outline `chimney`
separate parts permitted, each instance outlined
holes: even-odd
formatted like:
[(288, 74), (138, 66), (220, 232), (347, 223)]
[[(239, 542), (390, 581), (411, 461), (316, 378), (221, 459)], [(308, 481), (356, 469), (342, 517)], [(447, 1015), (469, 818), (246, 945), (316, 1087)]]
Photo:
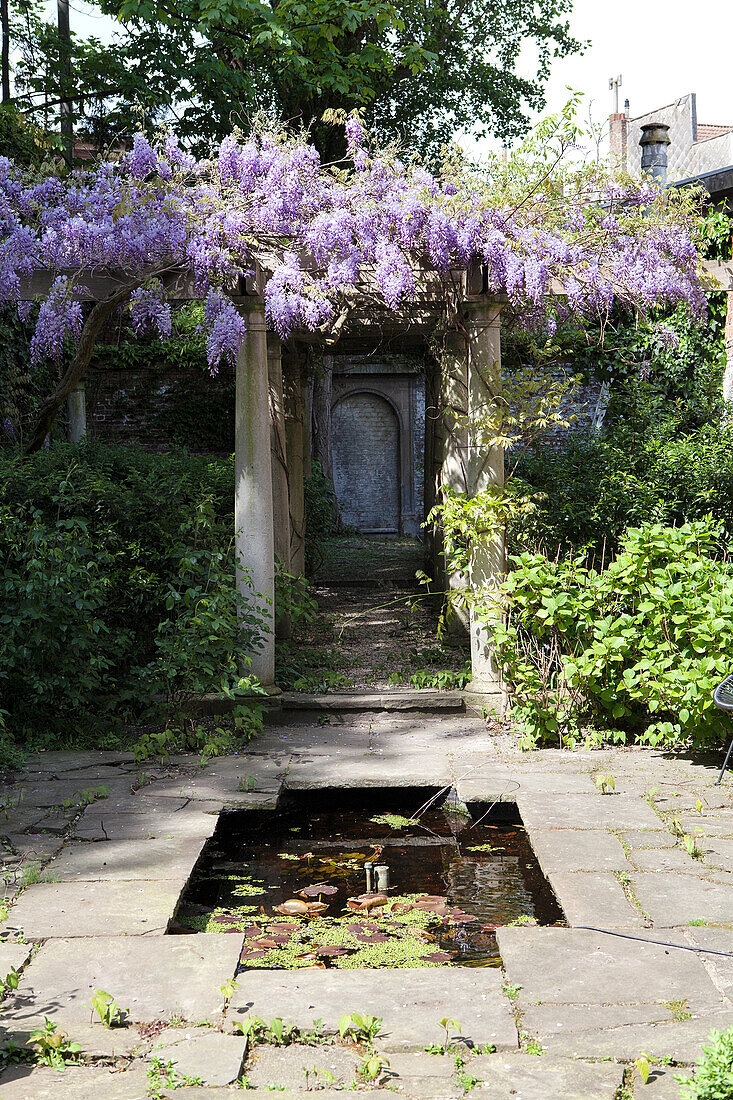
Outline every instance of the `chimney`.
[(610, 115), (610, 131), (609, 135), (610, 143), (610, 158), (612, 167), (624, 171), (628, 171), (627, 153), (629, 121), (627, 113), (615, 113)]
[(666, 186), (668, 155), (667, 147), (670, 143), (669, 132), (669, 125), (661, 123), (649, 123), (641, 126), (641, 137), (639, 143), (641, 147), (641, 164), (642, 174), (651, 177), (662, 188)]

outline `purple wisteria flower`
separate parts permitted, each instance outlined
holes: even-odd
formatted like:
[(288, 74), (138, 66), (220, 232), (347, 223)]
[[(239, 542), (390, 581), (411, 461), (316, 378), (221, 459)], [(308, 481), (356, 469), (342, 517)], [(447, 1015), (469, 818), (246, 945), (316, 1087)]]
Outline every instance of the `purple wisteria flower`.
[[(259, 272), (268, 322), (284, 339), (296, 329), (326, 327), (344, 306), (363, 293), (387, 310), (397, 310), (430, 283), (431, 293), (450, 292), (457, 268), (483, 264), (490, 292), (505, 295), (523, 323), (553, 331), (553, 326), (585, 314), (606, 315), (618, 300), (647, 310), (651, 305), (681, 305), (700, 315), (706, 306), (698, 279), (693, 219), (646, 183), (610, 180), (590, 193), (571, 188), (539, 188), (520, 201), (502, 203), (470, 173), (436, 177), (423, 167), (369, 149), (359, 116), (351, 115), (344, 126), (353, 168), (321, 166), (317, 151), (301, 137), (290, 139), (280, 132), (225, 138), (213, 160), (195, 162), (171, 136), (158, 146), (139, 133), (126, 156), (60, 178), (48, 177), (32, 184), (8, 161), (0, 157), (0, 301), (15, 304), (22, 318), (31, 318), (32, 306), (21, 298), (25, 280), (37, 273), (72, 273), (77, 288), (101, 269), (130, 278), (129, 306), (136, 331), (151, 326), (162, 339), (171, 333), (170, 309), (157, 273), (188, 273), (205, 302), (208, 362), (213, 371), (222, 359), (233, 361), (244, 337), (245, 323), (230, 298), (243, 274)], [(77, 341), (82, 327), (81, 289), (73, 294), (67, 274), (59, 274), (41, 304), (32, 341), (33, 359), (59, 358), (66, 340)]]

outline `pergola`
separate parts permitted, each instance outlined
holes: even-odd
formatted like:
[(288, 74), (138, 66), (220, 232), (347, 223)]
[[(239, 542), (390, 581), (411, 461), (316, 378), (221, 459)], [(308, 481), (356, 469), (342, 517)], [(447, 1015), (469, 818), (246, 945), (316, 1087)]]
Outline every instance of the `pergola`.
[[(275, 555), (296, 575), (304, 571), (304, 456), (309, 450), (299, 377), (283, 376), (282, 344), (279, 335), (267, 327), (263, 293), (267, 274), (258, 267), (254, 278), (242, 278), (229, 295), (246, 320), (247, 333), (236, 360), (235, 403), (235, 540), (237, 556), (237, 584), (243, 596), (251, 598), (252, 590), (265, 598), (265, 627), (259, 648), (242, 655), (251, 661), (251, 671), (271, 694), (275, 694)], [(500, 299), (489, 292), (487, 270), (478, 263), (451, 272), (452, 320), (448, 319), (444, 295), (424, 279), (420, 296), (407, 304), (400, 315), (389, 314), (385, 307), (378, 317), (355, 301), (336, 333), (295, 332), (293, 337), (314, 344), (320, 340), (332, 351), (336, 341), (358, 332), (361, 338), (383, 339), (387, 329), (392, 339), (428, 342), (440, 325), (443, 336), (441, 415), (427, 421), (435, 484), (471, 496), (504, 482), (504, 454), (500, 447), (483, 448), (473, 443), (468, 425), (501, 391)], [(470, 636), (472, 679), (464, 695), (470, 708), (500, 710), (503, 703), (500, 673), (494, 661), (487, 620), (470, 609), (465, 616)], [(435, 557), (436, 577), (449, 587), (469, 583), (490, 605), (505, 571), (504, 537), (488, 534), (473, 548), (469, 577), (446, 577), (438, 547)], [(75, 272), (75, 297), (90, 304), (106, 300), (126, 280), (123, 272), (93, 270), (81, 277)], [(69, 437), (77, 442), (87, 430), (83, 381), (69, 396)], [(163, 278), (168, 299), (182, 301), (200, 298), (188, 272), (181, 270)], [(26, 300), (45, 295), (58, 272), (44, 272), (25, 280), (19, 297)]]

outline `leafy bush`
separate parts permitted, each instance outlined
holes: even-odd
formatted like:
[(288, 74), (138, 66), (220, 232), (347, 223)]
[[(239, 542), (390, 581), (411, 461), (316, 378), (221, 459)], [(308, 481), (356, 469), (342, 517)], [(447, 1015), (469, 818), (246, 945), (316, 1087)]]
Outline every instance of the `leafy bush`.
[(603, 569), (589, 568), (583, 556), (553, 562), (542, 555), (526, 553), (515, 558), (506, 585), (509, 613), (507, 624), (497, 628), (498, 657), (515, 692), (512, 716), (522, 725), (526, 746), (542, 742), (574, 743), (589, 727), (606, 730), (608, 736), (623, 741), (629, 733), (652, 745), (690, 741), (696, 745), (721, 742), (730, 729), (712, 701), (712, 690), (728, 671), (733, 644), (733, 566), (724, 554), (721, 528), (709, 519), (674, 528), (653, 524), (626, 531), (615, 559)]
[(58, 447), (27, 460), (0, 458), (0, 707), (8, 732), (23, 744), (43, 748), (73, 738), (75, 744), (98, 743), (104, 731), (117, 728), (123, 719), (168, 717), (190, 699), (212, 691), (237, 691), (240, 654), (257, 643), (263, 619), (255, 594), (243, 607), (234, 580), (232, 461), (213, 461), (180, 453), (153, 456), (138, 449), (92, 445)]
[(335, 493), (332, 482), (324, 474), (320, 463), (313, 461), (311, 467), (311, 475), (304, 480), (306, 528), (306, 570), (310, 576), (320, 559), (319, 540), (337, 534), (337, 511)]
[(678, 418), (662, 400), (641, 387), (625, 390), (616, 399), (618, 421), (603, 435), (591, 431), (570, 439), (559, 448), (541, 447), (525, 455), (520, 472), (534, 495), (534, 506), (513, 518), (509, 534), (513, 549), (543, 550), (551, 557), (587, 547), (599, 558), (613, 556), (627, 527), (653, 522), (673, 527), (711, 515), (730, 530), (733, 507), (733, 426), (715, 421), (692, 431), (681, 432)]
[(733, 1093), (733, 1027), (723, 1032), (712, 1031), (707, 1043), (703, 1048), (703, 1055), (699, 1060), (693, 1078), (678, 1076), (677, 1080), (683, 1085), (682, 1100), (729, 1100)]

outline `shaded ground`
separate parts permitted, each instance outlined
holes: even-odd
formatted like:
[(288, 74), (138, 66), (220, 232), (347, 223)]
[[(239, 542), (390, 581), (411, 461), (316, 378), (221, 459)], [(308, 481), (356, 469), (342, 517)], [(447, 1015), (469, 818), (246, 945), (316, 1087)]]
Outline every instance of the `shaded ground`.
[(469, 655), (467, 648), (442, 646), (436, 638), (439, 608), (416, 579), (416, 572), (423, 568), (423, 545), (414, 539), (353, 536), (325, 541), (322, 546), (323, 559), (312, 581), (319, 608), (318, 619), (296, 643), (281, 648), (278, 681), (282, 687), (306, 691), (378, 689), (401, 684), (417, 687), (462, 687)]

